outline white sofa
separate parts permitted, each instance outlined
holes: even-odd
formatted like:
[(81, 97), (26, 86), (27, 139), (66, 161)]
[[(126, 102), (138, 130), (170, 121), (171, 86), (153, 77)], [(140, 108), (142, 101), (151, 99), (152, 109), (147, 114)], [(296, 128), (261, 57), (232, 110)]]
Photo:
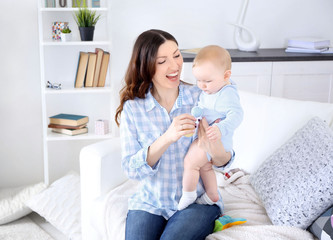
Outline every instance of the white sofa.
[[(254, 172), (259, 166), (268, 157), (287, 140), (312, 117), (317, 116), (324, 120), (332, 127), (333, 117), (333, 104), (315, 102), (291, 100), (271, 97), (244, 92), (240, 92), (241, 101), (244, 111), (244, 120), (239, 128), (236, 130), (234, 138), (234, 147), (236, 154), (236, 158), (232, 168), (239, 168), (250, 174)], [(111, 190), (127, 181), (126, 177), (121, 170), (121, 159), (120, 138), (114, 138), (109, 140), (104, 141), (84, 147), (81, 151), (80, 156), (81, 191), (82, 201), (82, 232), (84, 240), (119, 239), (109, 235), (106, 224), (110, 213), (107, 209), (107, 200)], [(118, 199), (124, 200), (122, 208), (126, 208), (127, 204), (124, 197)], [(122, 222), (118, 224), (124, 224), (124, 220), (125, 216), (122, 216)], [(124, 227), (118, 230), (123, 231)]]

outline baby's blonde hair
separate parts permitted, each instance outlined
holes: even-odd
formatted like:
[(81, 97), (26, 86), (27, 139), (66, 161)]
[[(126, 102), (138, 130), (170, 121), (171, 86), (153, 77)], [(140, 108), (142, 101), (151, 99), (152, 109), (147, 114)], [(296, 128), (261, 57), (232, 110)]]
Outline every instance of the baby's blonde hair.
[(215, 45), (210, 45), (200, 49), (193, 62), (193, 68), (201, 64), (201, 63), (209, 61), (213, 63), (216, 67), (221, 68), (226, 68), (223, 70), (228, 71), (226, 70), (231, 70), (231, 58), (229, 52), (225, 49), (219, 46)]

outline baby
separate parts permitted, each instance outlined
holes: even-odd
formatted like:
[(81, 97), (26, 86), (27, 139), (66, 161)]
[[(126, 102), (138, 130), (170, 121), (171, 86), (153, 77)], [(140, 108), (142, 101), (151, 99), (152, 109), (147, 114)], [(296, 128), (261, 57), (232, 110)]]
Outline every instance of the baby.
[[(230, 165), (234, 157), (232, 140), (234, 131), (240, 124), (243, 118), (243, 112), (235, 83), (230, 80), (231, 72), (231, 58), (227, 50), (214, 44), (201, 49), (195, 58), (193, 64), (193, 73), (197, 81), (197, 85), (202, 91), (199, 100), (198, 105), (192, 109), (192, 114), (196, 117), (197, 114), (202, 112), (202, 117), (206, 118), (210, 126), (207, 129), (207, 135), (210, 141), (214, 141), (221, 139), (224, 149), (220, 150), (230, 154), (231, 157), (228, 164), (223, 167)], [(182, 210), (194, 202), (197, 198), (196, 188), (200, 176), (205, 188), (205, 193), (196, 202), (200, 204), (207, 204), (211, 205), (219, 200), (219, 196), (215, 173), (212, 167), (211, 157), (208, 153), (204, 154), (199, 153), (203, 151), (199, 147), (196, 138), (190, 147), (188, 152), (184, 160), (183, 191), (177, 210)]]

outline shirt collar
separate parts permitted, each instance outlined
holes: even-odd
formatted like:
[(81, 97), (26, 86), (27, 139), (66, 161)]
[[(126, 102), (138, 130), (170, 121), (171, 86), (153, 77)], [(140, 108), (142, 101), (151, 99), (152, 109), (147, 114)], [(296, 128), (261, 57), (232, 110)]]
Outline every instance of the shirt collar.
[(145, 108), (147, 112), (152, 110), (154, 108), (158, 106), (159, 105), (153, 96), (152, 97), (151, 91), (151, 87), (150, 87), (147, 94), (146, 93), (146, 98), (144, 102), (145, 104)]

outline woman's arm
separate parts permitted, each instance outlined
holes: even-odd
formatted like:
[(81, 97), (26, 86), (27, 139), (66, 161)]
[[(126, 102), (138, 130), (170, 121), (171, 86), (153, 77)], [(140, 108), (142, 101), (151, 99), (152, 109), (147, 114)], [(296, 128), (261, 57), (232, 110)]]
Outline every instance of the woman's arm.
[[(132, 179), (140, 180), (155, 174), (158, 171), (159, 161), (162, 155), (170, 145), (184, 135), (194, 132), (195, 126), (195, 118), (188, 114), (183, 114), (173, 119), (173, 120), (167, 131), (160, 136), (152, 135), (145, 136), (146, 138), (145, 142), (139, 141), (139, 135), (143, 133), (141, 128), (136, 123), (138, 118), (143, 116), (136, 114), (141, 105), (135, 102), (126, 102), (121, 115), (120, 133), (122, 144), (122, 166), (125, 173)], [(147, 117), (147, 123), (150, 121)], [(184, 130), (189, 129), (191, 130)]]
[[(146, 161), (149, 145), (150, 143), (143, 144), (143, 143), (139, 141), (139, 135), (144, 133), (138, 131), (136, 121), (139, 116), (135, 115), (133, 109), (137, 111), (139, 105), (134, 102), (125, 102), (121, 117), (120, 131), (122, 154), (122, 166), (123, 170), (127, 175), (130, 179), (140, 180), (152, 175), (154, 175), (157, 170), (149, 166)], [(145, 139), (149, 140), (154, 136), (150, 135)]]
[(204, 117), (200, 122), (198, 129), (198, 146), (204, 150), (205, 152), (209, 153), (212, 158), (212, 164), (218, 167), (221, 167), (225, 165), (230, 161), (231, 157), (231, 156), (230, 152), (226, 152), (221, 140), (222, 139), (219, 139), (215, 141), (210, 141), (207, 136), (206, 134), (206, 130), (209, 126), (208, 122)]

